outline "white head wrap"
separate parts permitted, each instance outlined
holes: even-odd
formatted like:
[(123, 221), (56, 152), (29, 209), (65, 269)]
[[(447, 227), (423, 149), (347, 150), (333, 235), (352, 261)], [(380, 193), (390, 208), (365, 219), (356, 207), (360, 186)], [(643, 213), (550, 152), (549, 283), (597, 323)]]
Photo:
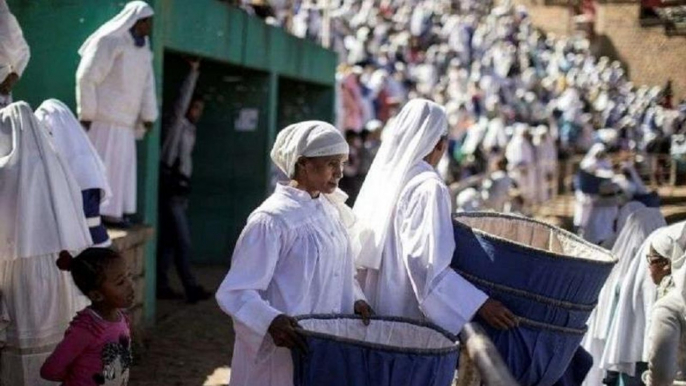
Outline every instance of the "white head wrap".
[(677, 241), (677, 240), (670, 235), (665, 233), (659, 233), (652, 239), (651, 246), (659, 255), (668, 260), (673, 261), (681, 257), (684, 253), (682, 248)]
[(358, 265), (374, 269), (379, 268), (387, 233), (399, 195), (405, 186), (408, 172), (433, 150), (442, 136), (447, 134), (447, 119), (444, 109), (436, 103), (421, 99), (409, 101), (384, 132), (383, 142), (372, 164), (353, 209), (359, 221), (358, 233), (356, 237), (361, 247), (357, 260)]
[(121, 36), (127, 33), (135, 24), (138, 20), (153, 16), (155, 11), (144, 1), (131, 1), (123, 8), (121, 12), (97, 29), (94, 33), (89, 36), (80, 48), (78, 52), (80, 56), (86, 56), (90, 51), (94, 50), (99, 40), (106, 36)]
[(62, 250), (79, 251), (91, 245), (92, 241), (84, 216), (81, 192), (67, 165), (54, 149), (47, 132), (36, 119), (29, 105), (23, 102), (17, 102), (0, 110), (0, 192), (0, 242), (0, 261), (4, 261), (58, 253)]
[(349, 147), (345, 139), (342, 135), (335, 127), (328, 123), (320, 121), (304, 121), (287, 127), (280, 132), (277, 137), (271, 152), (271, 159), (289, 178), (293, 178), (295, 174), (295, 167), (297, 162), (300, 157), (319, 157), (343, 154), (347, 155), (349, 151)]
[(35, 113), (36, 117), (52, 135), (53, 142), (58, 152), (70, 166), (71, 171), (79, 185), (81, 190), (98, 189), (102, 191), (101, 198), (103, 202), (110, 194), (110, 189), (107, 179), (105, 167), (100, 157), (90, 141), (85, 131), (69, 108), (58, 99), (49, 99), (42, 103)]

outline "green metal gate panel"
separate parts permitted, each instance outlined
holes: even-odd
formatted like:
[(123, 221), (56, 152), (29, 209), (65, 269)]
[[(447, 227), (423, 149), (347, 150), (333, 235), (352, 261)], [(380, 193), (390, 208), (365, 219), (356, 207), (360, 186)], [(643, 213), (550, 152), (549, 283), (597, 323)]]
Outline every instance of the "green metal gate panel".
[[(193, 158), (194, 168), (189, 209), (192, 229), (195, 261), (204, 262), (225, 263), (229, 261), (234, 244), (250, 212), (260, 204), (265, 197), (266, 181), (262, 171), (266, 169), (268, 121), (269, 74), (249, 70), (221, 63), (204, 60), (201, 65), (201, 72), (196, 91), (203, 96), (206, 103), (205, 113), (198, 125), (197, 138)], [(165, 57), (165, 107), (172, 104), (178, 87), (188, 70), (188, 65), (177, 55), (168, 53)], [(235, 126), (241, 113), (256, 109), (258, 113), (256, 125), (241, 129)]]

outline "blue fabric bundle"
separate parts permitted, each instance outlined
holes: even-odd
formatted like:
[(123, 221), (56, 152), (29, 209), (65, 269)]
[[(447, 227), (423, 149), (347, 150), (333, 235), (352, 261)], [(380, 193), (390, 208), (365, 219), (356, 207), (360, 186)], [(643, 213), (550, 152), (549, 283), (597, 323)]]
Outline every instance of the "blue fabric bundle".
[(365, 326), (359, 317), (343, 315), (309, 315), (297, 317), (308, 346), (308, 353), (304, 355), (296, 350), (292, 351), (294, 367), (294, 386), (450, 386), (453, 380), (458, 357), (459, 347), (450, 334), (436, 326), (403, 318), (389, 317), (374, 317), (369, 326)]
[(660, 199), (659, 195), (655, 192), (651, 192), (646, 194), (634, 195), (633, 200), (643, 203), (646, 207), (655, 208), (660, 208)]
[(578, 351), (590, 314), (597, 302), (599, 293), (616, 260), (608, 251), (588, 243), (574, 235), (546, 224), (522, 217), (492, 213), (464, 213), (454, 217), (454, 231), (456, 246), (452, 267), (460, 274), (494, 299), (499, 300), (520, 318), (520, 327), (506, 331), (496, 330), (483, 323), (485, 329), (515, 377), (522, 386), (551, 386), (557, 383), (566, 374), (575, 374), (568, 379), (583, 378), (588, 371), (588, 364), (581, 360), (584, 356)]
[(104, 243), (108, 241), (109, 237), (106, 229), (100, 221), (100, 209), (101, 195), (102, 191), (99, 189), (82, 190), (83, 208), (85, 217), (89, 224), (89, 230), (94, 244), (96, 245)]
[(574, 179), (575, 187), (582, 192), (586, 194), (600, 194), (600, 188), (602, 184), (611, 180), (612, 179), (602, 178), (590, 173), (583, 170), (579, 170)]

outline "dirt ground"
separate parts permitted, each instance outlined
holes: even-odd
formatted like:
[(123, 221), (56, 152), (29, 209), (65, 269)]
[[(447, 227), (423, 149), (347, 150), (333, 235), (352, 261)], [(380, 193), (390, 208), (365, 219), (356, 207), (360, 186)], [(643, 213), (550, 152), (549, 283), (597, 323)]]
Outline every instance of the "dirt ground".
[[(227, 385), (230, 372), (229, 368), (233, 345), (233, 332), (230, 318), (222, 312), (213, 299), (190, 306), (183, 301), (158, 301), (156, 325), (146, 330), (143, 347), (139, 351), (131, 373), (130, 386), (220, 386)], [(209, 290), (214, 292), (225, 275), (227, 268), (219, 266), (196, 267), (195, 272), (199, 283)], [(170, 278), (175, 288), (181, 288), (174, 280), (175, 273), (170, 270)]]

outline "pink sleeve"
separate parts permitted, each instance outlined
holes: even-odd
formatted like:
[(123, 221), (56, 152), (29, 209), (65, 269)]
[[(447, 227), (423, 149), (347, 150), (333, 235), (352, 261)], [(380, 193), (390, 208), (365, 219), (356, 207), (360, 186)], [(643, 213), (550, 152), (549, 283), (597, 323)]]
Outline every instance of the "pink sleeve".
[(43, 379), (50, 381), (64, 381), (75, 359), (79, 357), (89, 345), (93, 342), (94, 338), (93, 334), (85, 328), (78, 326), (73, 326), (68, 329), (62, 342), (55, 348), (54, 352), (50, 355), (41, 368), (40, 374)]

